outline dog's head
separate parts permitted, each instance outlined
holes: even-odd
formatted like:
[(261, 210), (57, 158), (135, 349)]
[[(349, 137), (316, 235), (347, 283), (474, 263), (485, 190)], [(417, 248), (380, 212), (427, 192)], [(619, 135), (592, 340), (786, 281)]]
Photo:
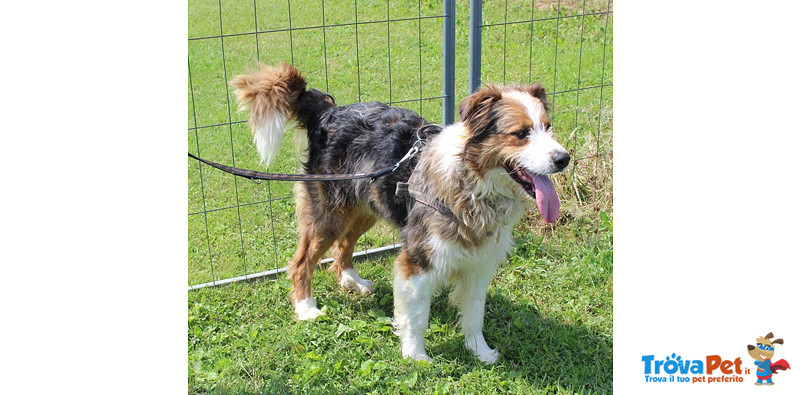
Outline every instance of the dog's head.
[(749, 355), (753, 358), (760, 361), (771, 359), (774, 354), (774, 344), (783, 344), (783, 339), (779, 339), (771, 340), (774, 336), (772, 332), (770, 332), (764, 337), (760, 337), (756, 338), (757, 346), (749, 345), (747, 347)]
[(564, 170), (569, 163), (570, 157), (566, 150), (555, 140), (547, 112), (546, 95), (540, 84), (502, 87), (491, 84), (462, 100), (459, 106), (460, 116), (467, 130), (468, 138), (465, 149), (465, 161), (472, 170), (482, 175), (495, 168), (502, 168), (530, 196), (536, 200), (540, 211), (547, 222), (555, 222), (560, 208), (557, 194), (547, 175)]

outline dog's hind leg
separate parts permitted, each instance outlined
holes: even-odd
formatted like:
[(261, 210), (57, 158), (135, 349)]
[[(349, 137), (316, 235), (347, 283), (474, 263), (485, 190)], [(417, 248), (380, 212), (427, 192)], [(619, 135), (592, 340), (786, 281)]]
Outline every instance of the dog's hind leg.
[(373, 291), (374, 283), (368, 280), (361, 278), (353, 266), (353, 252), (360, 236), (375, 224), (376, 218), (370, 213), (365, 213), (352, 217), (347, 230), (339, 241), (334, 250), (334, 261), (330, 268), (330, 270), (335, 272), (341, 286), (346, 289), (362, 293), (370, 293)]
[(295, 191), (297, 198), (297, 211), (300, 235), (298, 247), (290, 264), (288, 273), (293, 282), (292, 304), (299, 320), (311, 320), (323, 314), (317, 307), (316, 300), (312, 295), (311, 285), (314, 271), (325, 253), (340, 236), (342, 223), (346, 222), (341, 214), (328, 211), (321, 207), (311, 205), (306, 190), (302, 187), (295, 187)]
[(317, 308), (316, 300), (312, 295), (311, 284), (314, 271), (320, 260), (333, 243), (335, 236), (328, 236), (310, 230), (301, 235), (299, 245), (294, 257), (289, 267), (289, 275), (292, 280), (293, 286), (292, 300), (294, 308), (299, 320), (312, 320), (318, 316), (324, 314)]

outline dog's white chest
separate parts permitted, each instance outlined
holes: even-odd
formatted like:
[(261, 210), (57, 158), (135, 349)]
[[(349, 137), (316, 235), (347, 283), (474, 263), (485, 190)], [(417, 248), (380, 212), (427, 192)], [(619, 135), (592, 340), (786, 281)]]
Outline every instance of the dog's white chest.
[(444, 279), (451, 277), (454, 273), (473, 270), (481, 266), (481, 271), (491, 267), (492, 271), (496, 265), (507, 258), (513, 246), (511, 235), (511, 225), (501, 227), (494, 232), (487, 233), (484, 240), (480, 245), (467, 248), (458, 243), (445, 240), (435, 236), (429, 241), (432, 251), (430, 271), (437, 277)]

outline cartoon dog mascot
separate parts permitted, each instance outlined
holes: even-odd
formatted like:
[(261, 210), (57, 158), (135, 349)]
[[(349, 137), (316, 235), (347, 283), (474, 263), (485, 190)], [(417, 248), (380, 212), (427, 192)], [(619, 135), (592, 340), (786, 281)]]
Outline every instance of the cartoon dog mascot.
[(773, 362), (770, 361), (774, 354), (774, 344), (783, 344), (783, 339), (779, 338), (771, 341), (774, 335), (771, 331), (764, 338), (758, 337), (756, 346), (750, 345), (747, 346), (748, 354), (755, 359), (754, 363), (757, 367), (756, 375), (757, 379), (756, 385), (763, 385), (763, 381), (766, 380), (766, 385), (774, 385), (771, 376), (777, 374), (779, 370), (783, 370), (790, 369), (789, 363), (783, 359)]

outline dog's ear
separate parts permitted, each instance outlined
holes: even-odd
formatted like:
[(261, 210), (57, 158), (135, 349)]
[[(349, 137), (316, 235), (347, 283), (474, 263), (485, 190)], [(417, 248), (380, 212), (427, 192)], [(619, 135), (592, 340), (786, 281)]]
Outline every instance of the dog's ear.
[(491, 123), (493, 119), (492, 112), (496, 103), (501, 99), (502, 92), (499, 87), (492, 85), (487, 85), (486, 87), (478, 91), (463, 99), (459, 104), (459, 112), (460, 118), (472, 134), (471, 139), (473, 139), (484, 134)]
[(769, 332), (765, 337), (765, 339), (770, 339), (774, 336), (772, 332)]
[(779, 338), (774, 340), (771, 342), (774, 344), (784, 344), (784, 342), (782, 338)]
[(541, 84), (537, 83), (536, 84), (526, 85), (523, 87), (523, 91), (530, 93), (534, 97), (540, 99), (544, 106), (547, 111), (548, 109), (547, 96), (544, 88)]

